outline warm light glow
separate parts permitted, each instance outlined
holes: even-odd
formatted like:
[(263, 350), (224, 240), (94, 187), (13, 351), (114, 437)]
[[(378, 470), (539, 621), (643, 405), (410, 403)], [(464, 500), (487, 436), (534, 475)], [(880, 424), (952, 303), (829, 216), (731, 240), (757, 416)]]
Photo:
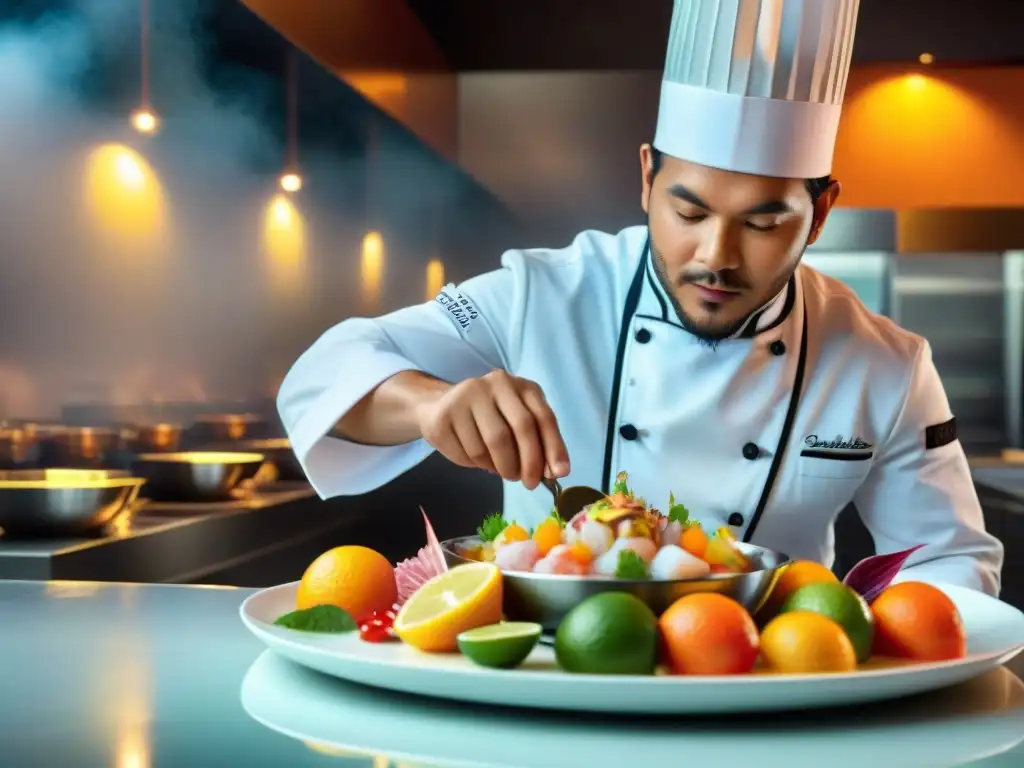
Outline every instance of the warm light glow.
[(389, 98), (404, 96), (409, 89), (409, 78), (403, 74), (394, 72), (341, 71), (340, 75), (349, 85), (372, 101)]
[(928, 78), (922, 75), (916, 74), (912, 75), (908, 75), (904, 81), (906, 86), (914, 90), (919, 90), (924, 89), (928, 82)]
[(361, 253), (361, 286), (363, 299), (369, 307), (374, 307), (379, 302), (382, 280), (384, 256), (384, 249), (382, 237), (378, 232), (371, 231), (363, 238)]
[(271, 272), (271, 280), (277, 289), (291, 289), (303, 278), (306, 259), (306, 228), (304, 219), (292, 201), (285, 194), (278, 194), (271, 201), (265, 213), (263, 232), (263, 245)]
[(85, 178), (85, 190), (87, 205), (94, 220), (105, 231), (125, 240), (135, 241), (144, 240), (152, 241), (162, 234), (166, 215), (164, 193), (154, 172), (143, 157), (125, 145), (107, 144), (92, 151), (88, 157)]
[(153, 111), (147, 108), (141, 108), (133, 113), (131, 119), (133, 127), (141, 133), (149, 135), (156, 132), (159, 122), (157, 117)]
[(426, 265), (426, 285), (425, 300), (431, 301), (438, 296), (444, 285), (445, 277), (444, 265), (439, 259), (433, 259)]
[(922, 64), (929, 65), (934, 62), (934, 55), (930, 53), (922, 53), (919, 57), (919, 62)]
[(302, 178), (296, 173), (291, 172), (282, 175), (279, 181), (282, 190), (290, 193), (299, 191), (302, 187)]

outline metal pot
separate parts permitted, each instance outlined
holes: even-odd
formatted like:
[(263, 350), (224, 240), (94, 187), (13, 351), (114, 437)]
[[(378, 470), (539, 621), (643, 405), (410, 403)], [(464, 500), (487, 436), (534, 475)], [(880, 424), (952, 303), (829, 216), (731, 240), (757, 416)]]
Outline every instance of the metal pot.
[(102, 427), (58, 427), (49, 429), (42, 433), (39, 441), (40, 447), (39, 465), (44, 468), (54, 467), (71, 468), (110, 468), (123, 466), (126, 455), (130, 453), (133, 432), (125, 429)]
[(242, 482), (255, 476), (266, 459), (262, 454), (233, 452), (194, 451), (190, 452), (140, 454), (132, 460), (132, 472), (146, 479), (146, 497), (153, 501), (196, 502), (227, 501), (233, 498), (233, 492)]
[(149, 453), (172, 452), (178, 451), (181, 447), (183, 432), (181, 426), (165, 423), (137, 426), (132, 444), (135, 453)]
[[(635, 595), (659, 615), (680, 597), (693, 593), (714, 592), (733, 598), (753, 613), (762, 605), (775, 581), (780, 568), (791, 559), (787, 555), (751, 544), (737, 543), (739, 550), (756, 564), (757, 569), (748, 573), (730, 574), (716, 574), (694, 579), (665, 580), (651, 579), (637, 581), (600, 576), (579, 576), (508, 571), (502, 573), (504, 611), (509, 621), (526, 621), (540, 623), (546, 631), (554, 631), (567, 613), (585, 598), (607, 591), (622, 591)], [(451, 567), (473, 561), (462, 554), (481, 544), (475, 535), (440, 542), (447, 564)]]
[(145, 480), (122, 471), (86, 470), (63, 469), (59, 470), (28, 470), (0, 472), (0, 526), (7, 536), (32, 535), (81, 535), (103, 527), (133, 505)]
[(29, 435), (23, 428), (0, 428), (0, 469), (15, 469), (32, 466), (38, 461), (39, 453), (39, 448), (37, 440)]
[(239, 414), (202, 414), (188, 430), (187, 443), (190, 447), (206, 448), (214, 444), (233, 443), (241, 440), (263, 437), (266, 430), (266, 420), (256, 414), (243, 413)]

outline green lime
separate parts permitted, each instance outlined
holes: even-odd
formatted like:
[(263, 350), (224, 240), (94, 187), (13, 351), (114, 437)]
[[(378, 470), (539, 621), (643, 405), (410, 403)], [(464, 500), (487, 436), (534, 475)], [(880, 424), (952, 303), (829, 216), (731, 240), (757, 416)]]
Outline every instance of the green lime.
[(633, 595), (623, 592), (604, 592), (585, 599), (572, 609), (562, 620), (556, 632), (554, 648), (557, 662), (567, 672), (597, 674), (653, 674), (657, 661), (657, 617), (645, 603)]
[(865, 600), (854, 590), (842, 583), (823, 582), (804, 586), (795, 591), (783, 604), (782, 613), (793, 611), (807, 611), (819, 614), (831, 619), (840, 625), (851, 639), (859, 664), (870, 658), (875, 629), (873, 616)]
[(476, 628), (460, 633), (457, 637), (457, 643), (460, 650), (466, 657), (480, 666), (505, 669), (517, 667), (527, 658), (539, 640), (542, 630), (542, 625), (528, 622), (505, 622)]

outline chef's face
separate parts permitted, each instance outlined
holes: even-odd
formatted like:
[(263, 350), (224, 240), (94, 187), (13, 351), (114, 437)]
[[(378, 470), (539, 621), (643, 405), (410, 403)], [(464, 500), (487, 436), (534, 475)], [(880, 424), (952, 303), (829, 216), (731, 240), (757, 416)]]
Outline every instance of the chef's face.
[(794, 272), (807, 245), (815, 241), (840, 189), (834, 180), (813, 201), (807, 180), (766, 177), (719, 170), (662, 155), (657, 162), (650, 144), (640, 148), (643, 177), (642, 204), (648, 218), (652, 250), (660, 279), (671, 297), (683, 325), (696, 335), (711, 342), (729, 337), (741, 328), (747, 318), (779, 293)]

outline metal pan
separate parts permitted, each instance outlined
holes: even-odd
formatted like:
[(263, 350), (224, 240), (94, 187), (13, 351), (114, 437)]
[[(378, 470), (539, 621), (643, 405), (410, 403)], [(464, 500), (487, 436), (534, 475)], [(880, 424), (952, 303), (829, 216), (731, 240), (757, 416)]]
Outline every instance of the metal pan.
[(130, 508), (137, 498), (145, 480), (122, 471), (63, 469), (0, 471), (0, 527), (8, 537), (31, 535), (83, 535), (103, 527)]
[(168, 453), (151, 453), (138, 455), (131, 462), (133, 473), (146, 479), (146, 497), (153, 501), (176, 502), (203, 502), (226, 501), (234, 498), (234, 492), (242, 482), (255, 476), (265, 461), (264, 455), (257, 453), (202, 451)]

